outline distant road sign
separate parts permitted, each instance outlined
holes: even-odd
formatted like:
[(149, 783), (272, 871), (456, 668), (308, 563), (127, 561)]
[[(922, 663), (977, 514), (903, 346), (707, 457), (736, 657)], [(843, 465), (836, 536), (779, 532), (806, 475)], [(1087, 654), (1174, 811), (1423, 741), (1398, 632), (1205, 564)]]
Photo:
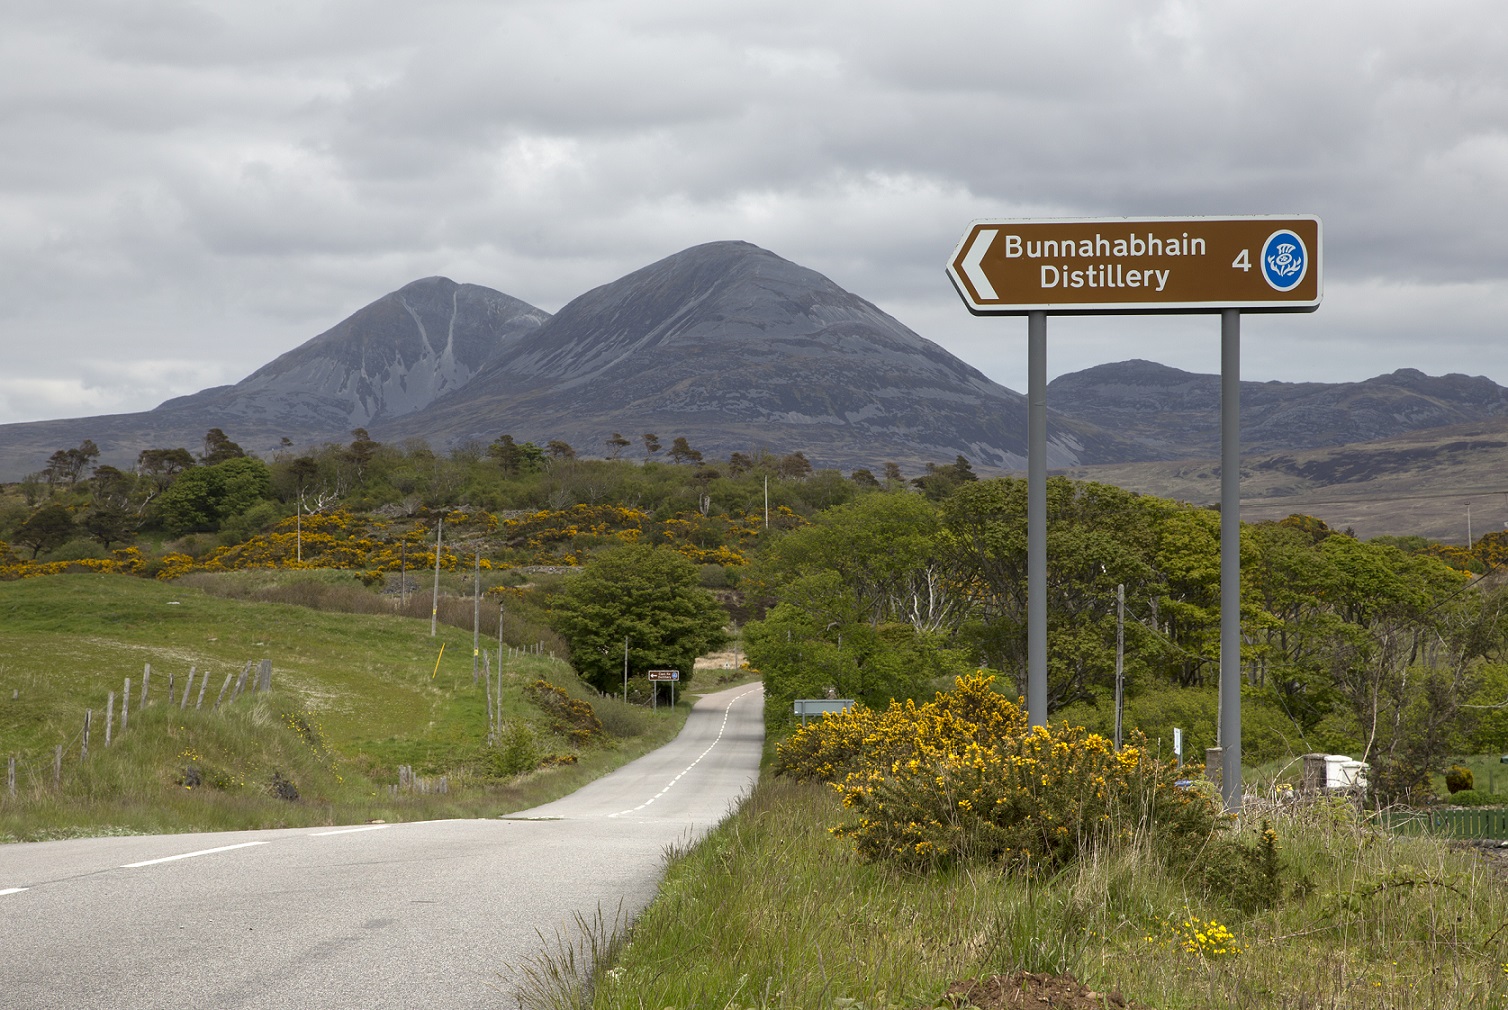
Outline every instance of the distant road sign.
[(652, 670), (648, 671), (648, 679), (651, 681), (663, 681), (678, 682), (679, 678), (679, 671), (674, 669), (666, 669), (662, 670)]
[(825, 713), (841, 713), (854, 704), (853, 699), (794, 699), (794, 714), (801, 716), (817, 715)]
[(971, 225), (949, 262), (946, 272), (971, 311), (977, 314), (1023, 314), (1036, 311), (1063, 314), (1197, 312), (1236, 308), (1250, 312), (1314, 311), (1322, 298), (1321, 224), (1317, 216), (1212, 218), (1203, 217), (977, 221)]

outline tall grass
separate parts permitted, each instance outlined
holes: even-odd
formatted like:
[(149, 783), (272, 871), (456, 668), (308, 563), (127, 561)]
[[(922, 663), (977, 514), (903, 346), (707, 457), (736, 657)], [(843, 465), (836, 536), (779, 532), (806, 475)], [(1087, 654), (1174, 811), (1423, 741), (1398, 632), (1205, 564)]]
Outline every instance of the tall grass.
[[(1090, 985), (1159, 1008), (1463, 1008), (1508, 1006), (1508, 885), (1473, 856), (1435, 841), (1382, 835), (1346, 805), (1259, 811), (1235, 830), (1254, 837), (1264, 819), (1278, 834), (1285, 891), (1277, 906), (1246, 915), (1197, 882), (1169, 872), (1145, 847), (1084, 856), (1051, 878), (1033, 880), (978, 863), (921, 875), (860, 861), (826, 829), (843, 817), (831, 788), (776, 779), (762, 782), (740, 811), (670, 866), (661, 894), (635, 924), (615, 966), (601, 973), (591, 1006), (599, 1008), (675, 1007), (836, 1008), (933, 1007), (950, 981), (1022, 970), (1073, 973)], [(1211, 945), (1185, 950), (1185, 922), (1192, 918), (1228, 926), (1241, 953), (1222, 957)]]
[[(0, 841), (126, 831), (174, 831), (493, 815), (548, 801), (674, 737), (688, 706), (654, 718), (597, 695), (564, 664), (545, 655), (514, 654), (505, 665), (500, 714), (546, 766), (529, 772), (535, 760), (510, 767), (487, 742), (488, 714), (484, 688), (472, 680), (471, 634), (458, 629), (441, 625), (438, 638), (429, 638), (429, 622), (380, 613), (368, 615), (207, 595), (194, 587), (116, 576), (79, 575), (0, 584), (0, 769), (14, 756), (19, 773), (14, 798), (0, 778)], [(595, 705), (613, 737), (585, 748), (573, 743), (530, 698), (526, 686), (541, 678)], [(273, 692), (249, 695), (210, 711), (226, 675), (261, 657), (273, 661)], [(446, 776), (448, 793), (391, 792), (402, 764), (431, 780)], [(202, 710), (195, 695), (185, 708), (180, 700), (190, 666), (211, 679)], [(273, 773), (295, 784), (301, 798), (290, 804), (269, 791)], [(109, 691), (117, 693), (113, 745), (104, 746), (105, 707)], [(120, 693), (128, 676), (133, 692), (128, 729), (119, 731)], [(139, 705), (143, 664), (153, 665), (150, 705)], [(84, 709), (94, 714), (88, 758), (80, 753)], [(64, 747), (61, 783), (54, 787), (53, 758), (56, 746)], [(350, 589), (329, 575), (302, 584)], [(170, 675), (175, 680), (172, 703), (166, 697)]]

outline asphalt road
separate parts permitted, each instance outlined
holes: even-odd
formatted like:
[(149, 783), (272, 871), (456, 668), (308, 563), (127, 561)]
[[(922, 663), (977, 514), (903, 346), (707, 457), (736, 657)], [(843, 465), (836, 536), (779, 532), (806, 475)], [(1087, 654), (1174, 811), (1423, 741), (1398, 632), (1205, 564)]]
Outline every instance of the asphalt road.
[(676, 741), (559, 801), (500, 819), (92, 839), (0, 846), (0, 1008), (419, 1008), (516, 1007), (511, 982), (502, 972), (541, 948), (539, 937), (569, 926), (574, 914), (637, 912), (655, 895), (667, 846), (693, 841), (725, 816), (756, 779), (763, 738), (762, 690), (747, 686), (703, 697)]

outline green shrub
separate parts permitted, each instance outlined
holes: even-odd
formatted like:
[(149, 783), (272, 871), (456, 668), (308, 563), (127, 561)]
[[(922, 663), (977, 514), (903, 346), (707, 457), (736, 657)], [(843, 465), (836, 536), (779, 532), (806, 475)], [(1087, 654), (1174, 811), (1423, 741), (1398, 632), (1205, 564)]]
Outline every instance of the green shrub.
[(486, 752), (485, 771), (498, 778), (509, 778), (532, 770), (541, 764), (542, 753), (528, 724), (520, 721), (508, 724), (502, 731), (497, 747)]
[(1268, 821), (1263, 819), (1260, 832), (1254, 843), (1249, 845), (1236, 838), (1223, 837), (1212, 840), (1208, 851), (1199, 862), (1200, 875), (1209, 893), (1218, 894), (1231, 907), (1246, 913), (1253, 913), (1274, 907), (1282, 896), (1282, 869), (1276, 832)]
[(1452, 792), (1448, 800), (1451, 805), (1472, 807), (1508, 805), (1508, 796), (1469, 789)]
[(531, 700), (550, 716), (553, 730), (568, 739), (576, 746), (584, 746), (602, 739), (604, 735), (604, 728), (589, 702), (571, 697), (562, 689), (541, 679), (535, 681), (528, 689)]
[(1461, 792), (1474, 790), (1474, 778), (1471, 770), (1459, 764), (1455, 764), (1448, 768), (1445, 775), (1445, 780), (1448, 791), (1453, 796)]

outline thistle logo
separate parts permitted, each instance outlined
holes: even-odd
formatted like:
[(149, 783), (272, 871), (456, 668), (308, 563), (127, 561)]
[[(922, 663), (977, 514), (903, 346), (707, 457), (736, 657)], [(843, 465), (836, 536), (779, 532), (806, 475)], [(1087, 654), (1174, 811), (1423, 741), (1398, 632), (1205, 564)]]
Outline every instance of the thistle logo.
[(1307, 273), (1309, 256), (1303, 240), (1291, 230), (1282, 229), (1269, 236), (1264, 244), (1261, 255), (1263, 277), (1274, 290), (1281, 292), (1290, 291), (1299, 285)]

